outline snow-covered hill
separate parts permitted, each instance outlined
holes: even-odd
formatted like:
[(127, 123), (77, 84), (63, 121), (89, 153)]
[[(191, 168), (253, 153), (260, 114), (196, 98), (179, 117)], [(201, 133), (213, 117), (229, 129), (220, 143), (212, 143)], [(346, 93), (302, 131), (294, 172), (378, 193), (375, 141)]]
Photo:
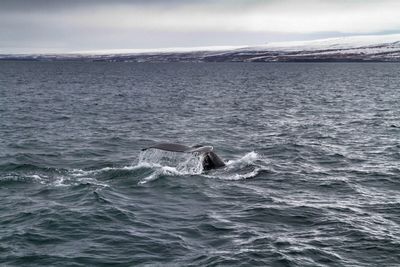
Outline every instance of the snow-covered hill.
[(307, 41), (276, 42), (258, 46), (250, 47), (248, 48), (253, 50), (257, 49), (264, 50), (305, 50), (328, 49), (345, 49), (359, 47), (375, 46), (380, 45), (391, 43), (400, 42), (400, 34), (392, 34), (390, 35), (376, 35), (354, 36), (323, 39)]
[(101, 61), (122, 61), (145, 62), (261, 62), (289, 62), (298, 61), (302, 62), (313, 61), (321, 62), (328, 61), (348, 62), (359, 61), (369, 61), (400, 62), (400, 34), (393, 34), (391, 35), (380, 35), (356, 36), (324, 39), (309, 41), (277, 42), (256, 46), (228, 47), (209, 47), (154, 49), (150, 50), (114, 50), (92, 51), (80, 52), (65, 54), (17, 55), (0, 55), (0, 59), (29, 60), (78, 60)]
[(242, 48), (238, 54), (246, 55), (247, 54), (252, 55), (259, 54), (255, 57), (250, 56), (246, 61), (337, 61), (400, 61), (400, 34), (394, 34), (392, 35), (380, 35), (358, 36), (345, 37), (324, 39), (308, 41), (281, 42), (271, 43), (264, 45)]

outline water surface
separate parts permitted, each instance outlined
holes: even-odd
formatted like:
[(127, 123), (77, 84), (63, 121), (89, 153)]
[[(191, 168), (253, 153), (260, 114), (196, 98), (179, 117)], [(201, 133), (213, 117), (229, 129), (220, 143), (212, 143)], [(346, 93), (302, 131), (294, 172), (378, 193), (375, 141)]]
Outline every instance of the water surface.
[[(151, 265), (190, 266), (395, 266), (400, 264), (400, 141), (400, 111), (398, 107), (400, 96), (400, 64), (247, 64), (243, 63), (183, 64), (86, 63), (82, 62), (0, 62), (0, 264), (4, 266), (128, 266)], [(197, 144), (212, 145), (220, 156), (228, 162), (227, 168), (202, 173), (195, 168), (181, 168), (143, 161), (140, 148), (164, 141), (193, 145)]]

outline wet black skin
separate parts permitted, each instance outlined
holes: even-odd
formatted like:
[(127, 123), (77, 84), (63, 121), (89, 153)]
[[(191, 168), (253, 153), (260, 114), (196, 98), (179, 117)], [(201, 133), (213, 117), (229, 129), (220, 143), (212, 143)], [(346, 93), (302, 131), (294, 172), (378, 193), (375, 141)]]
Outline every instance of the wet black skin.
[(203, 169), (205, 170), (209, 170), (218, 168), (226, 166), (225, 165), (225, 164), (222, 160), (222, 159), (217, 156), (214, 152), (210, 152), (205, 154), (203, 162)]

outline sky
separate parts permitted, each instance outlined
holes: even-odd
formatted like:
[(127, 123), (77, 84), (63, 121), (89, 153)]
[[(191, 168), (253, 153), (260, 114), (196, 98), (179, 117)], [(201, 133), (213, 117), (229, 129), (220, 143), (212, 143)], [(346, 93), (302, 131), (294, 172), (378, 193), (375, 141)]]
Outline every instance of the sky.
[(147, 49), (177, 47), (258, 45), (276, 41), (307, 40), (341, 36), (400, 33), (400, 0), (213, 0), (86, 0), (0, 0), (0, 54), (11, 53), (57, 53), (114, 49)]

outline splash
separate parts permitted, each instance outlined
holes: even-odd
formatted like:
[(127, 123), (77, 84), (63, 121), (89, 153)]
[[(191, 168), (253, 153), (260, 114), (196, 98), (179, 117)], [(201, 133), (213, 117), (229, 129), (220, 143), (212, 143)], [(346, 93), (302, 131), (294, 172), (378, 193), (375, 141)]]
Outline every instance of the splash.
[(244, 167), (255, 163), (256, 161), (260, 159), (260, 155), (257, 153), (253, 151), (248, 153), (247, 154), (240, 158), (235, 160), (231, 160), (226, 163), (227, 167), (232, 169)]
[(200, 175), (207, 178), (232, 181), (250, 179), (256, 177), (262, 172), (266, 170), (265, 162), (257, 152), (250, 152), (239, 158), (227, 161), (226, 167), (204, 172), (202, 164), (204, 157), (202, 154), (190, 153), (183, 153), (171, 152), (153, 149), (140, 152), (137, 164), (126, 166), (107, 167), (89, 170), (75, 169), (68, 170), (64, 169), (55, 169), (48, 173), (38, 172), (32, 172), (22, 177), (14, 173), (9, 174), (0, 178), (0, 183), (15, 182), (30, 182), (39, 183), (47, 186), (64, 187), (80, 185), (90, 185), (103, 188), (110, 187), (109, 182), (103, 181), (102, 177), (111, 177), (115, 175), (119, 176), (140, 177), (138, 184), (144, 184), (158, 179), (164, 176), (181, 176)]
[(202, 175), (204, 177), (213, 179), (228, 180), (232, 181), (249, 179), (257, 176), (262, 172), (268, 170), (266, 167), (259, 164), (258, 163), (262, 162), (261, 157), (259, 154), (253, 151), (246, 154), (240, 158), (228, 161), (226, 167), (210, 171), (211, 172), (203, 172), (202, 164), (203, 156), (198, 154), (186, 153), (179, 153), (152, 149), (140, 152), (138, 164), (133, 168), (148, 168), (154, 171), (149, 175), (140, 180), (138, 184), (144, 184), (156, 180), (162, 176)]
[(257, 161), (261, 160), (261, 155), (253, 151), (246, 154), (242, 157), (238, 159), (228, 161), (225, 168), (221, 171), (217, 171), (210, 174), (204, 176), (214, 179), (228, 180), (230, 181), (243, 180), (253, 178), (260, 174), (263, 171), (267, 170), (267, 168), (258, 164), (257, 165)]
[(182, 174), (201, 174), (202, 170), (203, 155), (196, 153), (181, 153), (165, 151), (154, 149), (147, 149), (149, 150), (142, 151), (139, 156), (139, 161), (138, 165), (156, 167), (169, 167), (173, 168), (178, 172)]
[(196, 153), (181, 153), (165, 151), (154, 149), (147, 149), (149, 150), (142, 151), (139, 156), (139, 161), (137, 167), (151, 168), (155, 171), (151, 174), (140, 181), (139, 180), (139, 184), (144, 184), (150, 181), (155, 180), (162, 176), (170, 175), (174, 176), (191, 175), (197, 175), (202, 173), (203, 169), (202, 163), (204, 158), (202, 154)]

